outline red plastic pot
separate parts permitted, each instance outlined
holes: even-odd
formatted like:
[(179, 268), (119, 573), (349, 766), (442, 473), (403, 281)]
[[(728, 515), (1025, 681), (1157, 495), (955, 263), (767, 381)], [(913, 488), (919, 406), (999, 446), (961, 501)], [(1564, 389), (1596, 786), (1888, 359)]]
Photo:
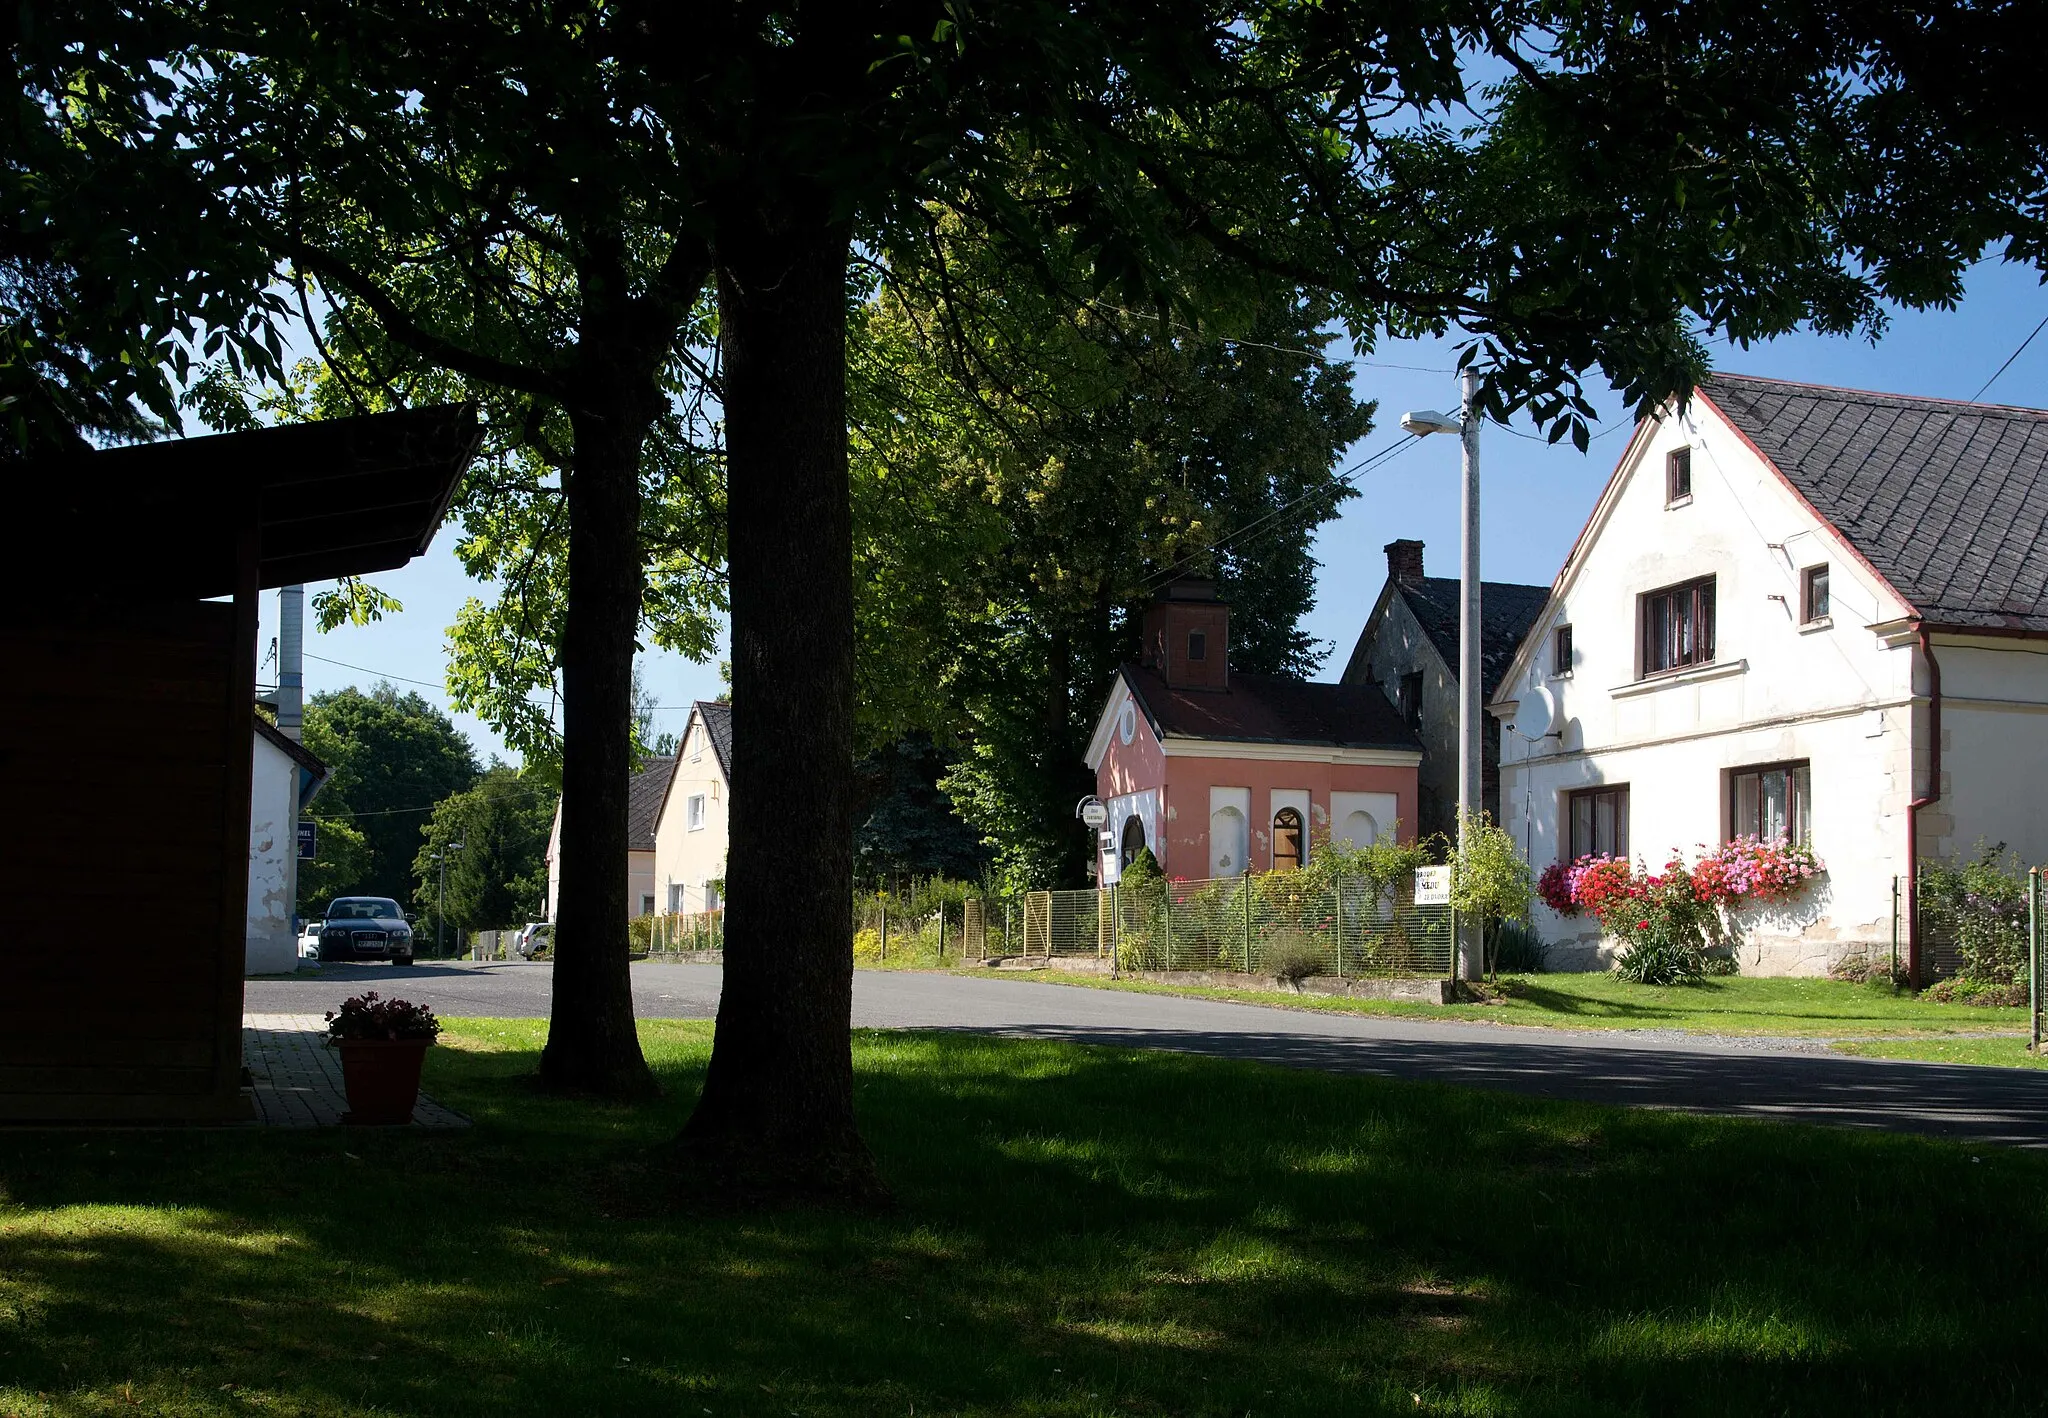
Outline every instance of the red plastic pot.
[(418, 1098), (425, 1051), (433, 1041), (428, 1039), (337, 1040), (350, 1110), (341, 1120), (348, 1125), (404, 1125), (410, 1122)]

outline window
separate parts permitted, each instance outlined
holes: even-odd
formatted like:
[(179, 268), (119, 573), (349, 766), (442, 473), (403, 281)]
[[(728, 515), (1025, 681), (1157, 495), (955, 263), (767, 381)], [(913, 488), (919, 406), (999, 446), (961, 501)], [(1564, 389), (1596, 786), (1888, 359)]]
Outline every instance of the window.
[(1754, 836), (1768, 841), (1783, 837), (1794, 844), (1811, 840), (1811, 812), (1810, 763), (1804, 761), (1770, 764), (1736, 770), (1729, 777), (1729, 837)]
[(1801, 624), (1810, 624), (1830, 618), (1829, 568), (1826, 563), (1803, 569), (1801, 581)]
[(722, 909), (721, 883), (717, 881), (706, 881), (703, 886), (704, 908), (706, 912), (714, 912)]
[(1567, 860), (1575, 860), (1586, 855), (1608, 855), (1626, 858), (1629, 850), (1628, 840), (1629, 792), (1627, 784), (1574, 791), (1566, 794), (1566, 844), (1569, 848)]
[(680, 884), (671, 883), (668, 887), (668, 914), (681, 914), (685, 908), (685, 887)]
[(689, 797), (687, 801), (687, 829), (693, 831), (700, 830), (705, 826), (706, 797), (700, 794)]
[(1692, 492), (1691, 465), (1691, 448), (1687, 446), (1673, 450), (1666, 455), (1667, 506), (1675, 506), (1690, 500)]
[(652, 894), (642, 894), (639, 915), (648, 916), (655, 913), (656, 897)]
[(690, 760), (693, 764), (701, 761), (703, 749), (703, 735), (693, 731), (689, 737), (689, 754)]
[(1569, 676), (1573, 672), (1574, 654), (1572, 627), (1568, 624), (1557, 627), (1553, 633), (1553, 676)]
[(1194, 662), (1204, 661), (1206, 657), (1206, 633), (1198, 630), (1189, 632), (1187, 657), (1189, 661)]
[(1302, 813), (1292, 807), (1285, 807), (1276, 812), (1273, 821), (1273, 867), (1275, 871), (1298, 869), (1304, 864)]
[(1398, 710), (1404, 723), (1413, 730), (1420, 727), (1422, 716), (1423, 690), (1423, 674), (1418, 671), (1404, 674), (1400, 677), (1396, 701)]
[(1642, 596), (1642, 673), (1646, 676), (1694, 665), (1711, 663), (1715, 653), (1715, 578), (1707, 577)]

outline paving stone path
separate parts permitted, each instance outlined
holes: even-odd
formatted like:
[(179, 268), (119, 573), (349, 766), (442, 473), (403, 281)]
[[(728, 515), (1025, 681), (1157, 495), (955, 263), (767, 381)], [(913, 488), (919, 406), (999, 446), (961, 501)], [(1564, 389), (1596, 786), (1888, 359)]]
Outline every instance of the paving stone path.
[[(321, 1014), (249, 1013), (243, 1019), (244, 1061), (251, 1078), (258, 1125), (295, 1128), (339, 1126), (348, 1107), (339, 1054), (325, 1045), (326, 1024)], [(412, 1125), (433, 1128), (467, 1128), (471, 1121), (422, 1094), (413, 1112)]]

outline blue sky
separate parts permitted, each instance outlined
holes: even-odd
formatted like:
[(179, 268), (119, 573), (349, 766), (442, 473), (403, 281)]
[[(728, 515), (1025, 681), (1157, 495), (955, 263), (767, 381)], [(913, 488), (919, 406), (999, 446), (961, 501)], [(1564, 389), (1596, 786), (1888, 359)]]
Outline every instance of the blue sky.
[[(1881, 343), (1798, 334), (1745, 350), (1717, 351), (1717, 367), (1733, 372), (1935, 397), (1970, 398), (2048, 313), (2048, 294), (2027, 269), (1990, 262), (1975, 267), (1958, 310), (1897, 314)], [(1458, 445), (1452, 438), (1424, 439), (1362, 477), (1358, 496), (1318, 535), (1318, 603), (1304, 626), (1332, 648), (1324, 676), (1337, 674), (1385, 577), (1383, 544), (1398, 537), (1422, 538), (1430, 574), (1456, 575), (1458, 522)], [(1528, 424), (1487, 428), (1482, 447), (1482, 563), (1485, 579), (1548, 584), (1627, 440), (1620, 401), (1595, 377), (1596, 437), (1587, 453), (1542, 443)], [(403, 602), (404, 611), (375, 625), (307, 636), (308, 692), (389, 680), (445, 706), (446, 630), (466, 597), (491, 594), (466, 576), (452, 553), (453, 530), (444, 528), (429, 553), (403, 570), (372, 579)], [(1346, 455), (1346, 464), (1398, 440), (1402, 410), (1456, 405), (1455, 349), (1449, 342), (1387, 342), (1358, 362), (1355, 383), (1361, 397), (1379, 401), (1378, 428)], [(642, 666), (646, 685), (664, 707), (656, 727), (680, 729), (692, 700), (716, 696), (718, 667), (655, 651)], [(1983, 397), (1992, 402), (2048, 407), (2048, 334), (2042, 335)], [(454, 719), (485, 756), (504, 749), (487, 725), (459, 713)], [(266, 596), (260, 643), (266, 653), (274, 633), (275, 596)], [(266, 662), (258, 676), (268, 683), (275, 668)]]

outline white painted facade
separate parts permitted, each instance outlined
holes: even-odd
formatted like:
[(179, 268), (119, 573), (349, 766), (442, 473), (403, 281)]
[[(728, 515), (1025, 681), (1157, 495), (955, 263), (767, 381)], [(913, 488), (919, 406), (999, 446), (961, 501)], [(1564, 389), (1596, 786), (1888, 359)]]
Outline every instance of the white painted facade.
[(297, 821), (324, 776), (324, 771), (315, 773), (259, 727), (253, 737), (248, 888), (245, 930), (245, 974), (287, 974), (298, 967), (297, 939), (294, 927), (297, 886)]
[[(1639, 427), (1492, 704), (1502, 736), (1502, 818), (1537, 870), (1570, 856), (1569, 793), (1594, 786), (1628, 786), (1628, 852), (1654, 872), (1675, 848), (1690, 861), (1731, 835), (1730, 774), (1752, 765), (1805, 762), (1811, 771), (1811, 842), (1827, 872), (1783, 906), (1736, 915), (1744, 974), (1817, 974), (1849, 954), (1890, 955), (1894, 879), (1907, 872), (1907, 804), (1928, 786), (1931, 681), (1911, 608), (1704, 398), (1684, 410)], [(1979, 838), (2007, 842), (2031, 863), (2048, 857), (2048, 641), (1935, 632), (1930, 639), (1941, 677), (1943, 769), (1939, 800), (1919, 816), (1922, 858), (1969, 851)], [(1714, 657), (1705, 664), (1645, 676), (1641, 597), (1707, 575), (1715, 582)], [(1537, 924), (1560, 968), (1598, 968), (1610, 959), (1595, 922), (1560, 918), (1539, 907)], [(1511, 726), (1521, 699), (1540, 685), (1556, 697), (1558, 733), (1531, 741)], [(1802, 573), (1826, 563), (1832, 614), (1802, 625)], [(1690, 446), (1691, 496), (1667, 503), (1666, 454)], [(1556, 664), (1556, 627), (1571, 626), (1572, 663)], [(1902, 900), (1898, 948), (1907, 949)]]
[(697, 913), (720, 908), (724, 904), (714, 883), (724, 880), (727, 859), (730, 785), (700, 708), (693, 711), (677, 754), (674, 769), (656, 821), (652, 888), (658, 899), (657, 910), (666, 913)]

